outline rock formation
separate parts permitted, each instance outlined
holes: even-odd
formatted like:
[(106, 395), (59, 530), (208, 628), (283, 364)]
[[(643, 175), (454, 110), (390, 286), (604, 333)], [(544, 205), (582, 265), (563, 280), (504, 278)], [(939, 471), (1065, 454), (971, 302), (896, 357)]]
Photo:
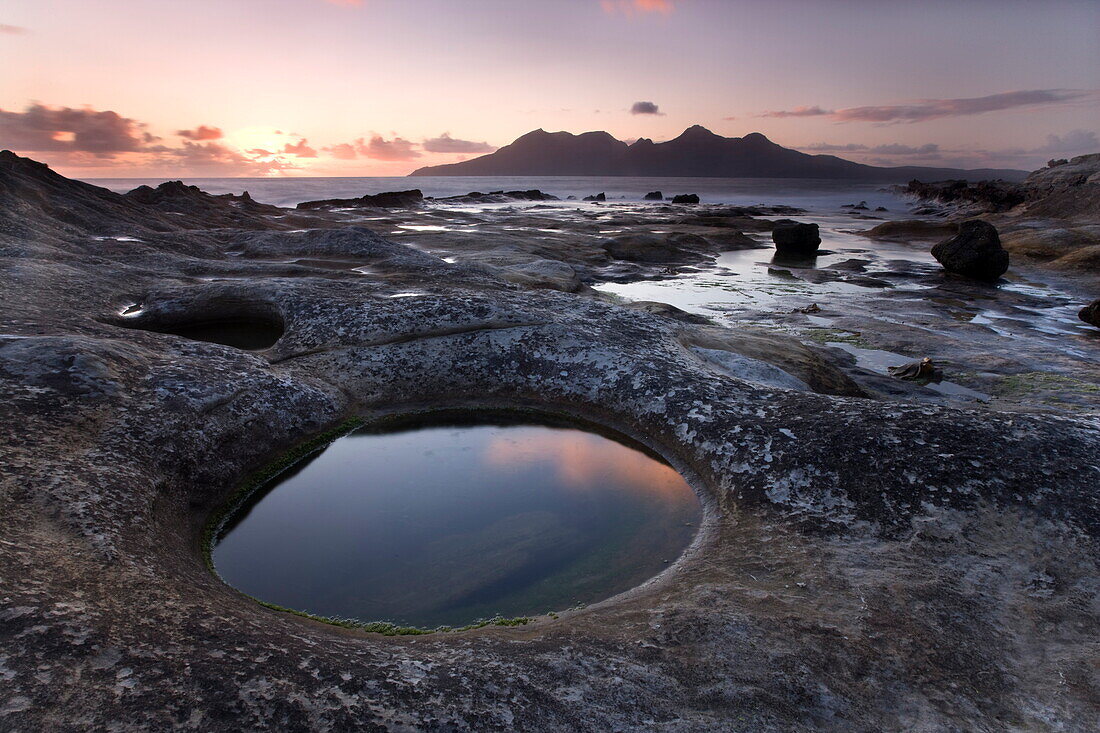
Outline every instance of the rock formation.
[(962, 222), (956, 235), (935, 245), (931, 250), (932, 254), (948, 271), (978, 280), (995, 281), (1006, 272), (1009, 266), (1009, 253), (1002, 248), (996, 228), (984, 221), (976, 219)]
[(420, 205), (425, 198), (419, 188), (405, 191), (385, 192), (373, 195), (369, 194), (357, 198), (347, 199), (331, 199), (300, 202), (296, 207), (301, 210), (308, 210), (342, 208), (408, 208)]
[[(571, 292), (570, 263), (513, 268), (449, 262), (321, 210), (258, 215), (217, 196), (182, 214), (66, 178), (10, 153), (0, 155), (0, 662), (0, 728), (7, 730), (625, 730), (998, 729), (1087, 728), (1100, 715), (1094, 590), (1100, 573), (1099, 428), (1092, 414), (967, 409), (905, 400), (871, 399), (819, 349), (772, 330), (707, 325), (672, 308), (627, 307)], [(697, 545), (654, 581), (588, 609), (541, 609), (527, 624), (390, 637), (265, 606), (225, 585), (203, 560), (204, 526), (240, 488), (323, 445), (357, 419), (376, 426), (389, 417), (444, 407), (532, 410), (599, 425), (643, 443), (687, 477), (706, 508)], [(187, 327), (222, 319), (264, 324), (265, 343), (219, 343), (187, 336)], [(547, 239), (530, 246), (555, 254)]]
[(811, 257), (816, 255), (821, 241), (818, 224), (802, 223), (790, 221), (781, 223), (777, 222), (772, 231), (772, 238), (778, 253), (782, 255), (801, 257)]

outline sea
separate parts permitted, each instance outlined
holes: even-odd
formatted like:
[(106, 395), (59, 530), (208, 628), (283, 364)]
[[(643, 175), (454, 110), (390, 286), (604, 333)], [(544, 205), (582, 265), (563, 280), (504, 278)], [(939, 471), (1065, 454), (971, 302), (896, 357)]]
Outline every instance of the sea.
[[(693, 193), (699, 195), (702, 203), (745, 205), (789, 205), (815, 211), (832, 211), (844, 205), (864, 201), (872, 209), (880, 205), (896, 210), (903, 203), (887, 184), (815, 179), (727, 178), (576, 177), (333, 177), (191, 178), (182, 180), (212, 194), (248, 192), (256, 201), (290, 208), (303, 201), (334, 198), (349, 198), (389, 191), (419, 189), (428, 197), (443, 197), (478, 192), (537, 189), (565, 200), (571, 195), (577, 199), (604, 192), (608, 199), (637, 202), (648, 192), (659, 191), (666, 197)], [(124, 193), (140, 185), (156, 186), (166, 179), (88, 179), (87, 182)]]

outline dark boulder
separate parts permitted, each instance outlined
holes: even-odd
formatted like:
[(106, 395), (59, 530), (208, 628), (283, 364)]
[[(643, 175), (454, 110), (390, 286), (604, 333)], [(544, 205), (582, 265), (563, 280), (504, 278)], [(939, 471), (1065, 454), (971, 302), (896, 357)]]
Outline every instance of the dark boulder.
[(601, 193), (584, 197), (583, 201), (596, 202), (601, 202), (606, 201), (606, 194), (602, 192)]
[(792, 221), (777, 223), (772, 232), (772, 238), (778, 253), (783, 255), (806, 256), (816, 256), (821, 241), (818, 224), (801, 223)]
[(985, 221), (974, 219), (962, 223), (956, 235), (933, 246), (930, 253), (948, 271), (978, 280), (996, 281), (1009, 268), (1009, 253), (1002, 248), (997, 229)]
[(658, 201), (664, 201), (663, 193), (660, 191), (646, 193), (642, 200), (651, 201), (653, 200)]
[(425, 199), (420, 189), (392, 192), (385, 192), (373, 195), (368, 194), (358, 198), (346, 199), (331, 199), (310, 201), (299, 203), (296, 208), (306, 210), (341, 208), (408, 208), (419, 206)]
[(699, 195), (694, 194), (675, 195), (672, 200), (672, 204), (696, 204), (700, 203)]
[(1092, 302), (1080, 310), (1078, 314), (1080, 320), (1086, 323), (1100, 328), (1100, 298)]

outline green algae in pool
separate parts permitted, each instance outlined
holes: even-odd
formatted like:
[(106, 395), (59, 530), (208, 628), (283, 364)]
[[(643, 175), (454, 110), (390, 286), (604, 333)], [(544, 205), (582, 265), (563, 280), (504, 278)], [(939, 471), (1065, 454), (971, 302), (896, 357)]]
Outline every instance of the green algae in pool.
[(224, 581), (260, 600), (323, 616), (414, 625), (419, 627), (456, 626), (495, 616), (535, 615), (602, 600), (637, 585), (659, 573), (692, 542), (702, 511), (693, 491), (675, 470), (642, 450), (604, 436), (571, 427), (493, 420), (421, 424), (389, 432), (359, 431), (343, 438), (281, 477), (240, 511), (223, 531), (211, 555)]

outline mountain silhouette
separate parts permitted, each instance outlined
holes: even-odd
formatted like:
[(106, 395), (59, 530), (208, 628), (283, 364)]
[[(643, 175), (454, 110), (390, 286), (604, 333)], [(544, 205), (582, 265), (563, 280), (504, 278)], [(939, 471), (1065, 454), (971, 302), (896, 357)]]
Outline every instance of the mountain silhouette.
[(658, 143), (644, 137), (628, 145), (603, 130), (576, 135), (566, 132), (549, 132), (539, 129), (524, 135), (493, 153), (458, 163), (424, 167), (413, 172), (411, 176), (586, 176), (806, 178), (898, 182), (918, 178), (926, 181), (950, 178), (992, 178), (1023, 179), (1025, 171), (986, 169), (972, 170), (920, 167), (878, 167), (861, 164), (830, 155), (811, 155), (780, 146), (760, 133), (751, 133), (740, 138), (722, 137), (696, 124), (671, 141)]

